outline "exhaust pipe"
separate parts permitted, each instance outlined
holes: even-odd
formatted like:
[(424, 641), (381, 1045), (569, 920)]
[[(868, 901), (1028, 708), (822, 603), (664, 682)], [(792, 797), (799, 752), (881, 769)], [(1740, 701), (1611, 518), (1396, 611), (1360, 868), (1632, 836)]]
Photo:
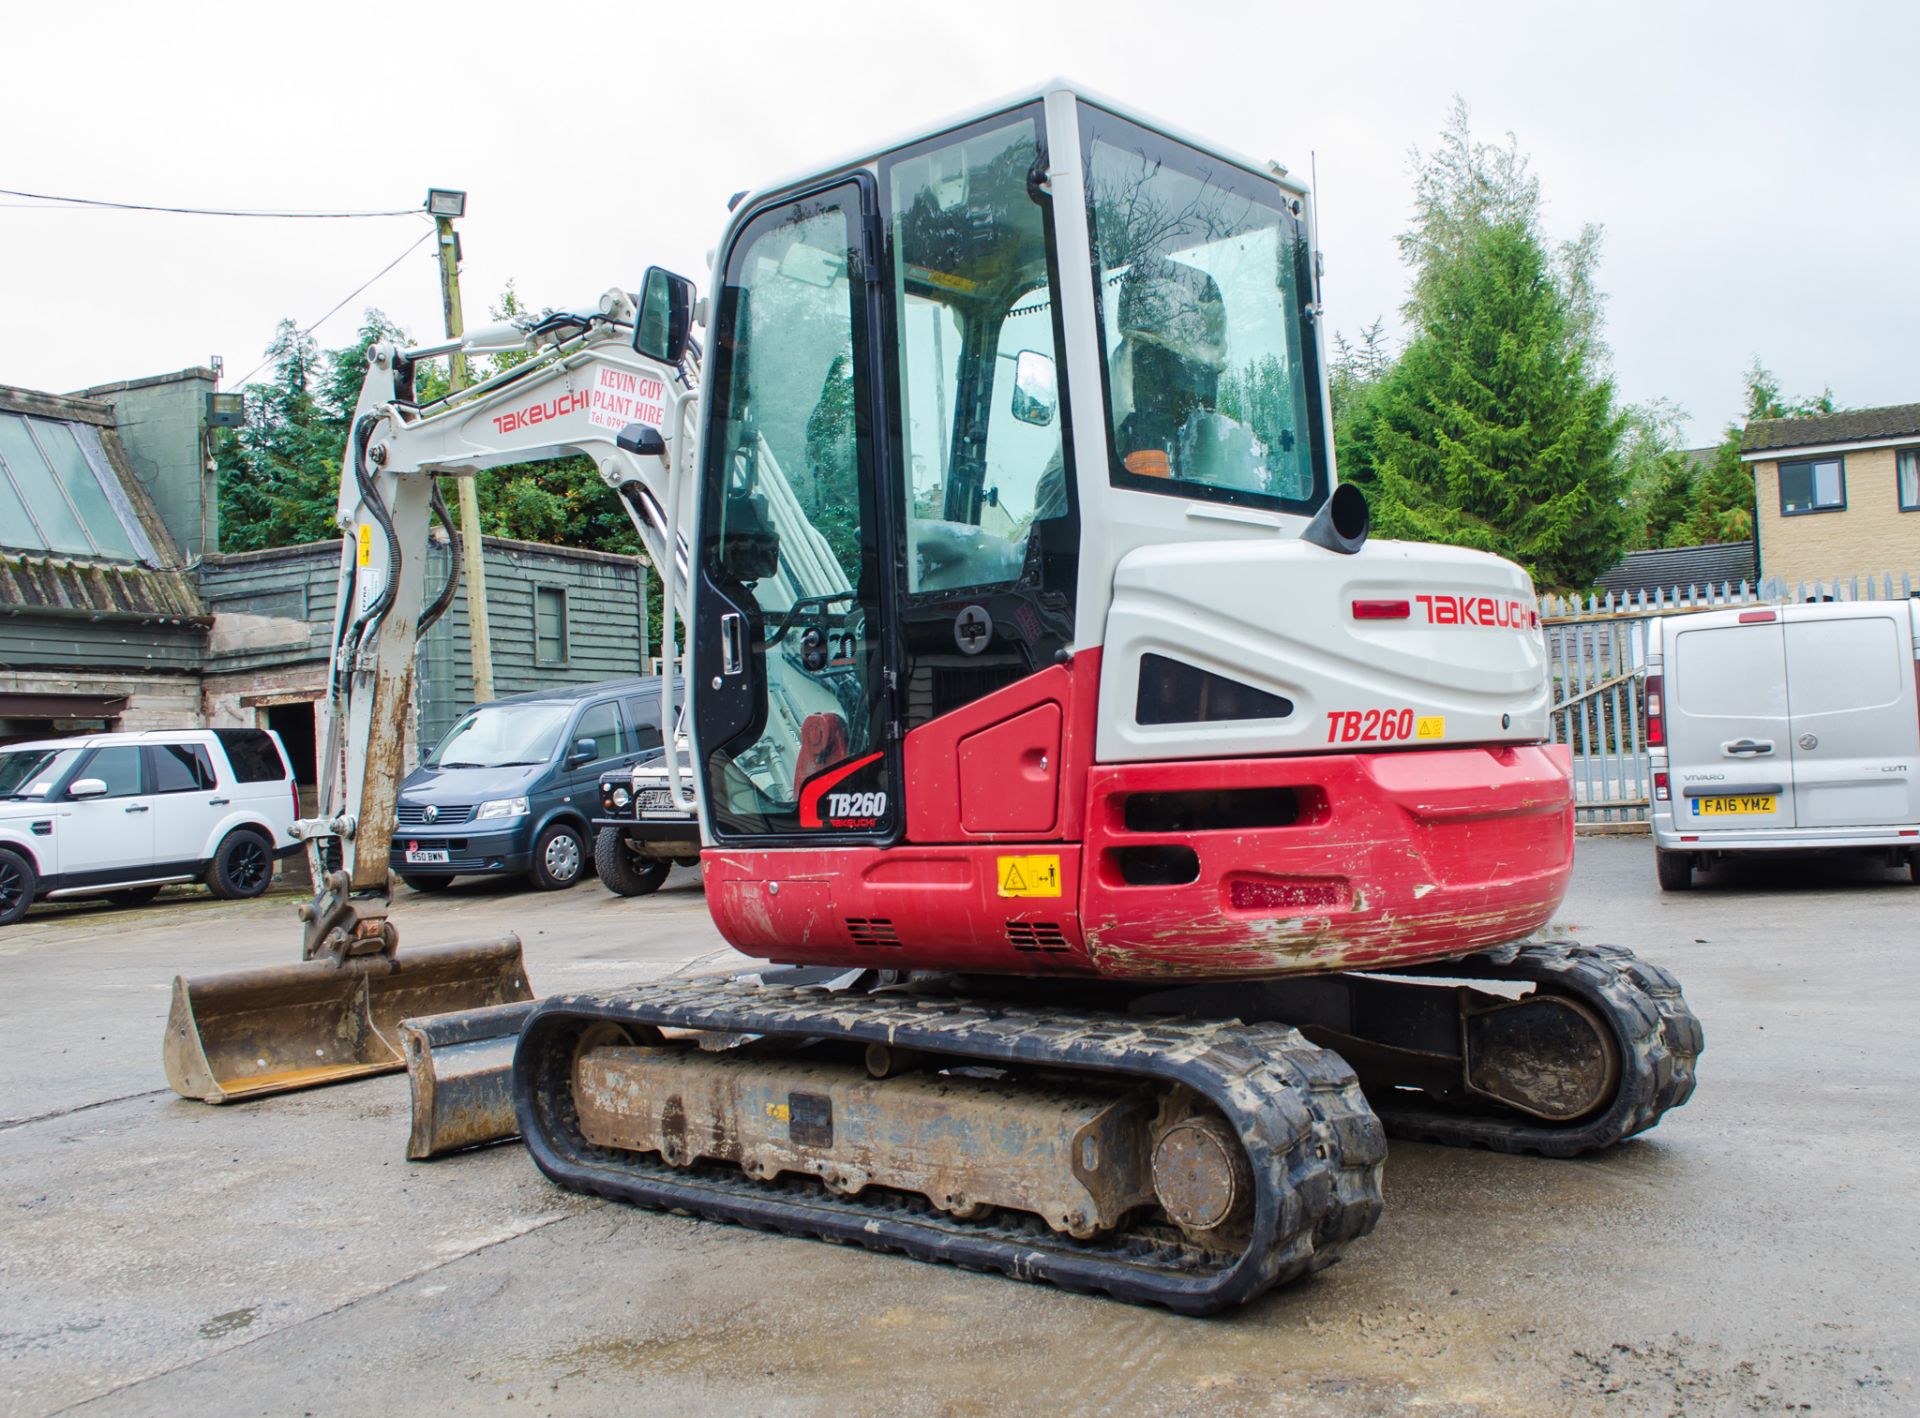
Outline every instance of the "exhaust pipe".
[(1301, 533), (1302, 539), (1336, 553), (1351, 555), (1357, 553), (1367, 541), (1370, 531), (1370, 511), (1365, 495), (1353, 484), (1343, 483), (1336, 486), (1331, 495)]

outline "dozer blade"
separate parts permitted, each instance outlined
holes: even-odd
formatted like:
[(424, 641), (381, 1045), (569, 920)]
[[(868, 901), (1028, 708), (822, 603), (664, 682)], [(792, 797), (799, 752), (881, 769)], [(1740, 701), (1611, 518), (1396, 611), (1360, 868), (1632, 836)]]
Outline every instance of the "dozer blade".
[(535, 1004), (529, 1000), (404, 1021), (402, 1025), (412, 1104), (412, 1123), (406, 1156), (411, 1160), (422, 1160), (519, 1135), (512, 1090), (512, 1064), (522, 1026)]
[(391, 955), (350, 956), (343, 961), (321, 960), (174, 980), (163, 1054), (169, 1085), (184, 1097), (222, 1103), (395, 1071), (403, 1067), (401, 1020), (531, 1000), (519, 938), (510, 935), (500, 941), (415, 948)]

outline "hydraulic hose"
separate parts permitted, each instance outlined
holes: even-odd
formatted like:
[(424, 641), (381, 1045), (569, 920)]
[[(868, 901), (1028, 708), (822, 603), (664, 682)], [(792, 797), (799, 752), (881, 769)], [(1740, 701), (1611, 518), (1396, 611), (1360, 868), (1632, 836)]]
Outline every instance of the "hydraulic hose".
[(416, 641), (424, 640), (428, 632), (450, 607), (456, 595), (461, 573), (461, 539), (457, 528), (445, 504), (437, 477), (432, 484), (430, 508), (448, 534), (450, 554), (449, 571), (444, 585), (423, 613), (417, 629)]

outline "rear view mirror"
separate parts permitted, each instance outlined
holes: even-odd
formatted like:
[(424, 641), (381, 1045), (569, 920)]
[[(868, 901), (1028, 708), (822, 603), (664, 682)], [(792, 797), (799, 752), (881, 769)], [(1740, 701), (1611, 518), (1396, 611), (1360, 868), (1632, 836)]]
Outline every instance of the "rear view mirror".
[(1016, 359), (1011, 411), (1015, 419), (1028, 424), (1044, 426), (1052, 422), (1058, 401), (1057, 372), (1052, 358), (1037, 351), (1027, 350), (1019, 353)]
[(690, 336), (694, 295), (693, 282), (656, 266), (647, 269), (641, 292), (633, 344), (634, 350), (646, 358), (670, 365), (678, 365), (686, 354)]
[(597, 740), (589, 736), (584, 736), (577, 739), (569, 756), (570, 765), (577, 766), (594, 761), (598, 757)]
[(70, 799), (80, 799), (104, 796), (107, 791), (107, 785), (103, 779), (89, 777), (76, 780), (68, 787), (67, 794)]

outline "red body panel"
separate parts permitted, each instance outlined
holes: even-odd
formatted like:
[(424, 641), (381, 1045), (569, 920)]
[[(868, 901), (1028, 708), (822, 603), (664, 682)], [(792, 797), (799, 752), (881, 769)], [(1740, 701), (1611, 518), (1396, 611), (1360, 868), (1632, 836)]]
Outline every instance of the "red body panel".
[(911, 732), (906, 738), (907, 842), (893, 848), (710, 848), (703, 854), (709, 907), (725, 938), (744, 953), (781, 962), (1027, 974), (1090, 974), (1119, 979), (1252, 977), (1390, 966), (1453, 956), (1523, 936), (1544, 924), (1563, 897), (1572, 867), (1573, 802), (1568, 751), (1550, 746), (1436, 749), (1092, 766), (1098, 657), (1082, 653), (1071, 668), (1048, 669)]

